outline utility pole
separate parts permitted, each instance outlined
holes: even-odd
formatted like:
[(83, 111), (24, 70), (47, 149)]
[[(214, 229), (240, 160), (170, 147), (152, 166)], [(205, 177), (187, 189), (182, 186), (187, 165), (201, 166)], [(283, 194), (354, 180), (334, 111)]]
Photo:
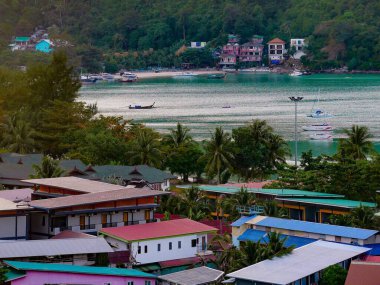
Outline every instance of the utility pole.
[(298, 102), (299, 102), (304, 98), (302, 97), (295, 97), (291, 96), (293, 97), (289, 97), (290, 100), (295, 103), (295, 122), (294, 126), (295, 140), (295, 167), (297, 168), (298, 150), (298, 138), (297, 121), (297, 106)]

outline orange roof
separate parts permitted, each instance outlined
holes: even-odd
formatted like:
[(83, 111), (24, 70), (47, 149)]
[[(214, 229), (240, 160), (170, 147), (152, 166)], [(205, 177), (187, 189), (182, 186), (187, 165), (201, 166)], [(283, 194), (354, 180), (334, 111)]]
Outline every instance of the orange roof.
[(267, 43), (269, 44), (285, 44), (285, 41), (282, 40), (278, 38), (274, 38), (276, 39), (272, 39), (272, 40)]

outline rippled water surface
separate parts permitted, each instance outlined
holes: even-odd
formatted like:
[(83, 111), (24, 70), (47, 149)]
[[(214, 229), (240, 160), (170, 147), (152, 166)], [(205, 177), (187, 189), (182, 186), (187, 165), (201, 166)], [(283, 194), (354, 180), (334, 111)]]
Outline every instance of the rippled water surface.
[[(299, 104), (298, 111), (299, 131), (303, 125), (319, 122), (320, 119), (307, 118), (306, 114), (310, 112), (317, 97), (321, 98), (317, 106), (335, 115), (334, 118), (324, 120), (335, 126), (334, 137), (340, 137), (341, 129), (356, 124), (368, 126), (373, 134), (375, 140), (380, 140), (380, 75), (336, 75), (328, 74), (299, 77), (291, 77), (287, 75), (269, 74), (228, 74), (227, 78), (223, 80), (204, 77), (186, 78), (158, 78), (141, 80), (133, 84), (111, 83), (102, 83), (82, 87), (80, 99), (87, 103), (97, 103), (100, 113), (107, 115), (117, 115), (143, 123), (165, 133), (179, 121), (191, 128), (193, 136), (199, 139), (209, 137), (211, 130), (217, 126), (221, 125), (227, 130), (240, 126), (253, 119), (265, 119), (273, 126), (275, 130), (289, 140), (293, 140), (294, 132), (294, 105), (287, 97), (292, 96), (304, 96), (303, 101)], [(300, 138), (305, 144), (317, 149), (335, 149), (336, 142), (310, 142), (307, 134), (301, 131)], [(128, 104), (150, 105), (155, 101), (157, 108), (146, 110), (128, 110)], [(232, 108), (222, 108), (228, 105)]]

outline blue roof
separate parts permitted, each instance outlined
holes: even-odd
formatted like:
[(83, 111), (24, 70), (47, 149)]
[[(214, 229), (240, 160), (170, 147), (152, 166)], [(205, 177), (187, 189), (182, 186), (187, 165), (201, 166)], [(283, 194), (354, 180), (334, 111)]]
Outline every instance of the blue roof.
[(239, 227), (246, 223), (248, 221), (255, 217), (255, 215), (250, 215), (252, 216), (243, 216), (241, 217), (237, 220), (232, 223), (231, 226), (235, 227)]
[(378, 233), (378, 231), (358, 228), (349, 227), (332, 225), (328, 224), (318, 223), (303, 221), (270, 217), (267, 217), (254, 224), (260, 226), (299, 231), (320, 234), (360, 239), (366, 239)]
[(372, 249), (368, 252), (366, 253), (369, 255), (376, 256), (380, 256), (380, 244), (365, 244), (364, 247)]
[[(258, 242), (260, 240), (263, 242), (268, 242), (268, 237), (266, 232), (264, 231), (257, 230), (253, 229), (247, 229), (242, 235), (238, 237), (239, 242), (240, 241), (245, 241), (249, 240), (254, 242)], [(282, 239), (283, 238), (287, 238), (288, 239), (284, 242), (285, 247), (295, 246), (297, 248), (308, 244), (316, 241), (316, 239), (306, 238), (304, 237), (292, 236), (281, 234)]]

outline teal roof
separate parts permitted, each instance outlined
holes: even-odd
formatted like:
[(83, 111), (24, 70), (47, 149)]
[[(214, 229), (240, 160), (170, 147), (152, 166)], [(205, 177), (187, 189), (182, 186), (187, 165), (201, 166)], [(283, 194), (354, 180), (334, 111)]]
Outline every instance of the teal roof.
[(14, 270), (12, 269), (5, 273), (6, 281), (7, 282), (13, 281), (14, 280), (25, 276), (26, 274), (26, 273), (22, 271)]
[[(320, 192), (316, 192), (304, 190), (288, 189), (277, 189), (255, 188), (247, 188), (247, 191), (257, 194), (264, 194), (276, 196), (299, 197), (305, 197), (303, 196), (312, 197), (324, 197), (339, 198), (343, 198), (343, 195), (327, 193)], [(223, 186), (204, 185), (200, 185), (196, 187), (198, 187), (203, 191), (220, 193), (227, 194), (233, 194), (239, 191), (241, 187)], [(183, 186), (177, 186), (180, 188), (191, 188), (193, 185), (185, 185)]]
[(313, 204), (329, 206), (345, 208), (356, 208), (361, 206), (365, 206), (373, 208), (374, 208), (378, 205), (376, 203), (366, 202), (357, 201), (353, 200), (341, 199), (325, 199), (305, 198), (278, 198), (275, 200), (296, 202)]
[(22, 270), (26, 271), (30, 270), (35, 271), (43, 271), (62, 272), (82, 274), (104, 275), (119, 276), (138, 277), (153, 278), (157, 276), (150, 274), (134, 269), (128, 269), (105, 267), (99, 267), (81, 266), (61, 264), (49, 263), (24, 262), (16, 261), (3, 261), (8, 265), (13, 268), (17, 270)]
[(25, 42), (30, 40), (30, 37), (15, 37), (15, 41), (21, 42)]

